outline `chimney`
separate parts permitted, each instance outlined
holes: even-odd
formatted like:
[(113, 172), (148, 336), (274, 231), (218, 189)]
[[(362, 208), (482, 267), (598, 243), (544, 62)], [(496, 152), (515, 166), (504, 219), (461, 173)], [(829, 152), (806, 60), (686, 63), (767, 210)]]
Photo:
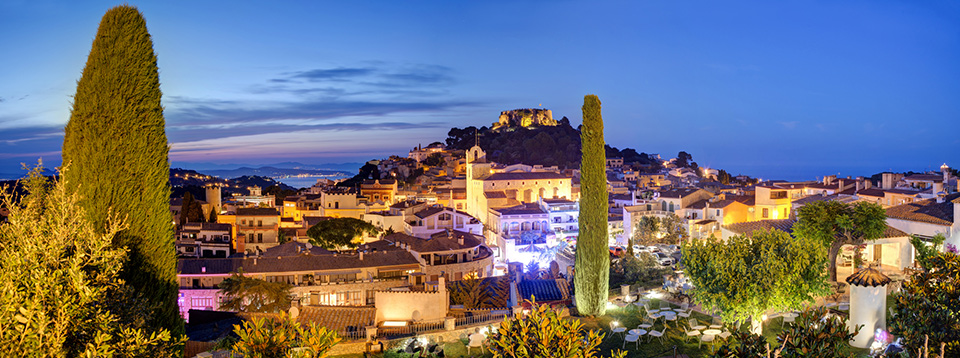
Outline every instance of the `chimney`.
[(942, 182), (938, 182), (934, 181), (932, 188), (932, 194), (935, 195), (939, 195), (939, 193), (944, 192), (945, 192), (944, 187), (944, 183)]
[(864, 182), (864, 190), (871, 189), (873, 184), (871, 179), (865, 179)]
[(440, 292), (444, 292), (446, 291), (445, 282), (445, 278), (442, 274), (441, 276), (440, 274), (439, 279), (437, 291)]
[(464, 244), (464, 239), (463, 235), (459, 235), (457, 240), (459, 245), (463, 246)]

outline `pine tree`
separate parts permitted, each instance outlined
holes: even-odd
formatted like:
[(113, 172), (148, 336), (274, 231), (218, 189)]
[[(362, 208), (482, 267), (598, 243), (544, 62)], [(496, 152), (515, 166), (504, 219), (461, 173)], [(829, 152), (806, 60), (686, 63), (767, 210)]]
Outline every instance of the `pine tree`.
[(143, 16), (134, 6), (122, 5), (108, 10), (102, 19), (74, 97), (70, 120), (66, 126), (62, 160), (72, 166), (63, 176), (71, 190), (81, 195), (81, 204), (90, 220), (98, 230), (104, 231), (111, 215), (126, 219), (128, 227), (113, 238), (115, 247), (128, 247), (129, 255), (123, 269), (123, 278), (141, 297), (154, 314), (147, 321), (153, 327), (166, 328), (176, 335), (183, 333), (183, 323), (179, 316), (177, 306), (176, 255), (174, 247), (174, 226), (169, 204), (170, 193), (168, 151), (156, 56)]
[(608, 294), (610, 261), (607, 246), (607, 227), (608, 195), (606, 187), (605, 167), (606, 163), (600, 101), (596, 95), (586, 95), (584, 101), (583, 110), (583, 124), (581, 130), (582, 153), (581, 168), (581, 190), (579, 224), (579, 237), (577, 243), (574, 280), (578, 313), (582, 315), (604, 315)]

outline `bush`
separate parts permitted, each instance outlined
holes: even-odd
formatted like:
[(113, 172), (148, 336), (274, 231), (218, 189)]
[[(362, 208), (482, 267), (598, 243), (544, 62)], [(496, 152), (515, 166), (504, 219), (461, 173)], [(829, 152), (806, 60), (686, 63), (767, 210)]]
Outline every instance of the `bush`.
[[(492, 344), (490, 348), (494, 358), (504, 357), (519, 358), (582, 358), (599, 357), (597, 348), (603, 338), (603, 334), (596, 331), (585, 331), (580, 321), (576, 319), (561, 319), (560, 310), (551, 308), (547, 305), (539, 305), (534, 302), (528, 301), (532, 306), (528, 314), (518, 313), (512, 319), (508, 319), (502, 322), (496, 334), (491, 337)], [(626, 352), (618, 351), (612, 357), (623, 358)]]
[(255, 318), (233, 327), (239, 339), (232, 345), (232, 351), (248, 358), (285, 358), (289, 357), (314, 358), (325, 357), (327, 352), (342, 339), (335, 333), (315, 324), (304, 326), (284, 313), (278, 319)]
[(639, 258), (630, 255), (626, 255), (612, 263), (610, 269), (610, 287), (617, 288), (621, 285), (625, 284), (632, 285), (638, 285), (644, 287), (659, 287), (662, 282), (662, 276), (672, 273), (671, 269), (661, 267), (651, 255), (641, 254)]

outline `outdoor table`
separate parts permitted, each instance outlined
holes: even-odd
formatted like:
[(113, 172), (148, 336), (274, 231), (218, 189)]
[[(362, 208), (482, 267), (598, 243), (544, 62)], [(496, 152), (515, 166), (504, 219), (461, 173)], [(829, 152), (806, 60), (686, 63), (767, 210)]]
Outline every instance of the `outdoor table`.
[(849, 303), (845, 302), (841, 303), (840, 303), (838, 307), (839, 310), (845, 311), (849, 310)]
[(665, 320), (666, 321), (675, 321), (677, 320), (677, 316), (674, 312), (670, 311), (667, 311), (667, 313), (662, 313), (663, 317)]
[(642, 336), (648, 333), (647, 332), (647, 331), (643, 329), (632, 329), (627, 332), (631, 335)]
[(704, 330), (703, 333), (705, 335), (711, 335), (715, 336), (720, 334), (722, 330), (718, 329), (706, 329), (708, 330)]

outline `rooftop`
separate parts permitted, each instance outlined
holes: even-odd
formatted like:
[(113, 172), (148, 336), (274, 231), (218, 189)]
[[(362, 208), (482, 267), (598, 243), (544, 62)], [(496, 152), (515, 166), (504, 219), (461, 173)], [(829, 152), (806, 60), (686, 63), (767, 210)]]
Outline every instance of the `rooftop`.
[(886, 214), (890, 218), (929, 223), (940, 225), (952, 226), (954, 218), (954, 204), (951, 202), (960, 198), (960, 193), (955, 193), (947, 196), (943, 203), (937, 203), (937, 198), (923, 200), (891, 207), (886, 210)]

